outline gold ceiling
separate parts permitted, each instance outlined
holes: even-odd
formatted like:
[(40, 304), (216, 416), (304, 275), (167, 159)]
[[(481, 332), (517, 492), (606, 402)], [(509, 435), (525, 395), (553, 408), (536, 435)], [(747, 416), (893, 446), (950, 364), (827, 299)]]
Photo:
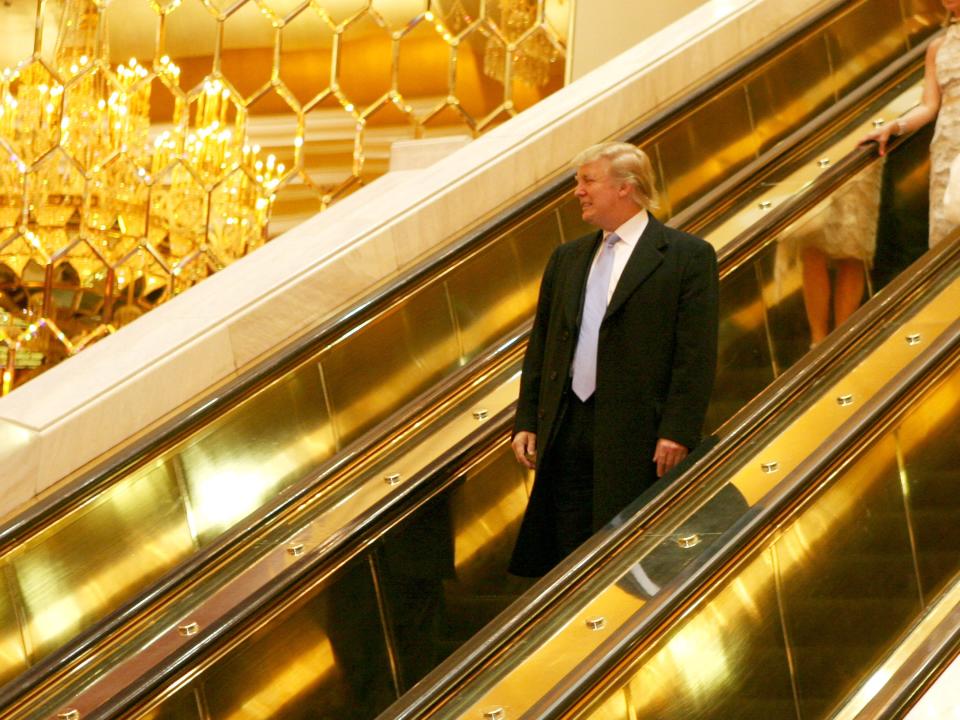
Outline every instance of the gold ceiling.
[(5, 40), (0, 54), (0, 224), (0, 356), (4, 393), (224, 266), (385, 171), (390, 143), (397, 139), (484, 132), (562, 86), (570, 0), (36, 0), (8, 0), (0, 10)]

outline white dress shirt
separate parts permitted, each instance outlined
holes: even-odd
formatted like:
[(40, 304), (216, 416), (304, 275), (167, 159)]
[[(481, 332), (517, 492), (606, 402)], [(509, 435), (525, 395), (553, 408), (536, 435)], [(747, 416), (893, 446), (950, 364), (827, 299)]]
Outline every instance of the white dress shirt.
[[(609, 303), (627, 262), (648, 223), (648, 215), (646, 210), (642, 210), (622, 224), (615, 232), (621, 240), (613, 245), (614, 256), (607, 298), (607, 302)], [(600, 253), (598, 249), (591, 266), (591, 271), (596, 263)], [(604, 239), (610, 234), (605, 232)], [(603, 242), (599, 247), (603, 249)]]

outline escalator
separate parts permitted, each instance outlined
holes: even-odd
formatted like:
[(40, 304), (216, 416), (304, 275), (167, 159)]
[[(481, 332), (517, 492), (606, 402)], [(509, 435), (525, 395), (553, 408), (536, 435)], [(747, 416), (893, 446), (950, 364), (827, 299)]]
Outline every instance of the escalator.
[[(591, 695), (590, 717), (632, 717), (625, 703), (647, 702), (639, 717), (792, 717), (796, 681), (772, 661), (799, 664), (801, 653), (822, 675), (813, 676), (821, 696), (809, 701), (802, 717), (820, 717), (891, 638), (898, 636), (959, 568), (948, 552), (957, 532), (942, 524), (956, 513), (951, 480), (915, 462), (955, 434), (954, 383), (937, 383), (942, 414), (916, 413), (912, 399), (899, 405), (897, 434), (908, 425), (914, 441), (882, 444), (882, 473), (873, 454), (853, 472), (847, 466), (866, 451), (860, 438), (877, 438), (876, 405), (886, 407), (910, 364), (922, 361), (923, 378), (931, 379), (929, 352), (941, 354), (960, 293), (960, 242), (929, 254), (861, 311), (853, 323), (731, 420), (735, 427), (664, 495), (644, 499), (526, 594), (381, 717), (552, 717), (576, 708), (587, 681), (615, 689)], [(145, 675), (113, 678), (71, 698), (71, 708), (85, 717), (364, 717), (403, 682), (405, 672), (416, 672), (471, 631), (470, 622), (503, 600), (494, 581), (510, 547), (504, 536), (522, 502), (524, 478), (510, 457), (509, 412), (476, 434), (471, 445), (429, 472), (436, 480), (410, 479), (425, 492), (409, 498), (398, 519), (383, 518), (372, 536), (359, 529), (338, 548), (319, 549), (271, 578), (269, 587), (234, 611), (196, 619), (205, 634), (155, 660), (149, 647), (134, 662)], [(626, 690), (616, 685), (614, 671), (641, 631), (648, 657), (671, 630), (680, 633), (678, 641), (664, 640), (668, 655)], [(815, 622), (852, 612), (856, 620), (842, 631), (840, 661), (827, 664)], [(789, 644), (777, 641), (776, 602), (796, 603)], [(827, 546), (822, 556), (839, 560), (827, 569), (794, 556), (786, 573), (788, 551), (802, 555), (814, 541)], [(748, 531), (767, 543), (759, 559), (734, 576), (730, 567), (752, 552)], [(725, 660), (752, 631), (743, 616), (757, 624), (757, 653)], [(860, 416), (868, 417), (867, 429), (850, 429)], [(775, 542), (784, 558), (768, 562)], [(950, 466), (946, 457), (934, 457), (934, 467)], [(901, 484), (901, 477), (912, 477), (909, 493)], [(767, 661), (778, 675), (763, 676)]]
[[(582, 231), (571, 204), (542, 197), (485, 238), (464, 245), (454, 263), (411, 278), (404, 290), (352, 313), (350, 326), (308, 343), (173, 423), (172, 428), (115, 460), (109, 470), (89, 477), (79, 492), (59, 495), (6, 530), (7, 634), (4, 640), (8, 703), (37, 697), (49, 687), (39, 668), (64, 673), (89, 666), (95, 642), (119, 647), (121, 638), (171, 619), (178, 610), (171, 597), (196, 603), (217, 595), (200, 581), (216, 574), (238, 584), (257, 571), (250, 557), (268, 557), (265, 548), (280, 548), (274, 571), (348, 535), (363, 537), (361, 508), (378, 507), (388, 523), (400, 523), (409, 512), (401, 506), (427, 491), (408, 479), (450, 459), (422, 458), (402, 473), (383, 466), (389, 450), (424, 437), (424, 429), (453, 407), (481, 423), (498, 412), (476, 406), (473, 384), (503, 379), (498, 407), (507, 409), (522, 343), (522, 321), (529, 313), (543, 261), (556, 242)], [(785, 303), (762, 303), (763, 274), (773, 272), (776, 247), (769, 243), (728, 264), (727, 276), (741, 284), (728, 295), (728, 318), (740, 335), (731, 334), (730, 351), (751, 360), (750, 368), (737, 361), (737, 372), (750, 378), (725, 385), (742, 403), (805, 351), (795, 291)], [(451, 571), (450, 547), (431, 559), (422, 549), (451, 518), (449, 507), (427, 524), (424, 537), (401, 525), (381, 557), (364, 560), (358, 573), (378, 575), (374, 565), (402, 569), (391, 576), (397, 601), (387, 608), (380, 588), (367, 608), (375, 636), (388, 615), (431, 613), (420, 599), (424, 583), (438, 584), (445, 601), (456, 601), (441, 579)], [(729, 157), (744, 140), (716, 139), (728, 156), (717, 159), (718, 171), (693, 173), (677, 159), (675, 175), (662, 177), (672, 209), (700, 218), (693, 201), (706, 185), (726, 179), (718, 193), (727, 200), (749, 171), (755, 182), (777, 182), (766, 157), (759, 168), (750, 166), (761, 143), (787, 158), (815, 146), (816, 137), (791, 138), (787, 121), (762, 143), (753, 138), (747, 153)], [(397, 662), (403, 647), (421, 644), (399, 635), (387, 643), (386, 688), (361, 684), (360, 699), (378, 706), (413, 683), (437, 658)], [(661, 159), (683, 157), (673, 152), (697, 116), (686, 106), (680, 113), (653, 121), (638, 139)], [(704, 118), (733, 103), (748, 83), (771, 84), (782, 67), (759, 80), (756, 67), (744, 72), (739, 85), (716, 89), (699, 109)], [(512, 597), (511, 587), (500, 595), (461, 592), (462, 617), (488, 618)], [(770, 51), (764, 61), (794, 62), (841, 31), (835, 27), (802, 37), (790, 50)], [(172, 646), (154, 638), (154, 651), (192, 643), (206, 623), (180, 617)], [(353, 614), (366, 600), (347, 583), (340, 599), (324, 600), (324, 612)], [(743, 317), (759, 302), (793, 317), (793, 326)], [(517, 499), (511, 516), (522, 513), (524, 476), (503, 467), (502, 481)], [(390, 411), (447, 377), (423, 402), (423, 414)], [(926, 36), (931, 26), (912, 17), (896, 24), (895, 35)], [(837, 117), (850, 116), (875, 100), (865, 92), (853, 103), (832, 103)], [(339, 519), (317, 529), (305, 519), (323, 507), (339, 509)], [(841, 24), (875, 9), (860, 2), (833, 17)], [(379, 488), (358, 492), (349, 483), (365, 473), (376, 476)], [(738, 404), (734, 396), (711, 419), (716, 424)], [(483, 555), (477, 548), (476, 584), (486, 580)], [(348, 642), (330, 642), (326, 653), (342, 655)], [(382, 344), (384, 335), (401, 338), (399, 352)], [(484, 503), (464, 502), (461, 521)], [(893, 82), (915, 75), (915, 59)], [(488, 356), (490, 363), (475, 371), (469, 361)], [(504, 277), (504, 266), (513, 271), (494, 288), (482, 281)], [(831, 75), (827, 96), (835, 94), (838, 80)], [(871, 71), (888, 60), (871, 56)], [(482, 432), (493, 433), (497, 423), (485, 422)], [(725, 205), (714, 197), (710, 212)], [(739, 287), (753, 283), (752, 296)], [(875, 22), (867, 38), (877, 40)], [(455, 547), (458, 558), (470, 548)]]

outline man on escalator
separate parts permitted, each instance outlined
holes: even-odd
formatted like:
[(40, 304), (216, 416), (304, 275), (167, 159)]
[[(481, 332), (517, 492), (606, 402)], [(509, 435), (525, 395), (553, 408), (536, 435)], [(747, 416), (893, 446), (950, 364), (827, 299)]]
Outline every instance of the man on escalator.
[(661, 224), (649, 211), (657, 206), (654, 174), (647, 155), (629, 143), (606, 143), (587, 149), (576, 157), (576, 190), (583, 219), (600, 230), (556, 248), (543, 275), (535, 320), (526, 352), (512, 445), (518, 461), (537, 473), (509, 570), (520, 576), (541, 576), (684, 458), (698, 444), (717, 364), (718, 282), (715, 250), (705, 241)]

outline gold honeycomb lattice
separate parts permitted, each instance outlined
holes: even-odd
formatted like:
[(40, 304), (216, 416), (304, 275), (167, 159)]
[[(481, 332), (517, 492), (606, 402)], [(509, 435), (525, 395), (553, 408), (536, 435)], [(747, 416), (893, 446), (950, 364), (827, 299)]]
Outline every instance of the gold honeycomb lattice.
[(4, 393), (132, 320), (384, 172), (393, 140), (450, 134), (478, 135), (562, 87), (570, 0), (8, 0), (0, 80), (0, 357)]

